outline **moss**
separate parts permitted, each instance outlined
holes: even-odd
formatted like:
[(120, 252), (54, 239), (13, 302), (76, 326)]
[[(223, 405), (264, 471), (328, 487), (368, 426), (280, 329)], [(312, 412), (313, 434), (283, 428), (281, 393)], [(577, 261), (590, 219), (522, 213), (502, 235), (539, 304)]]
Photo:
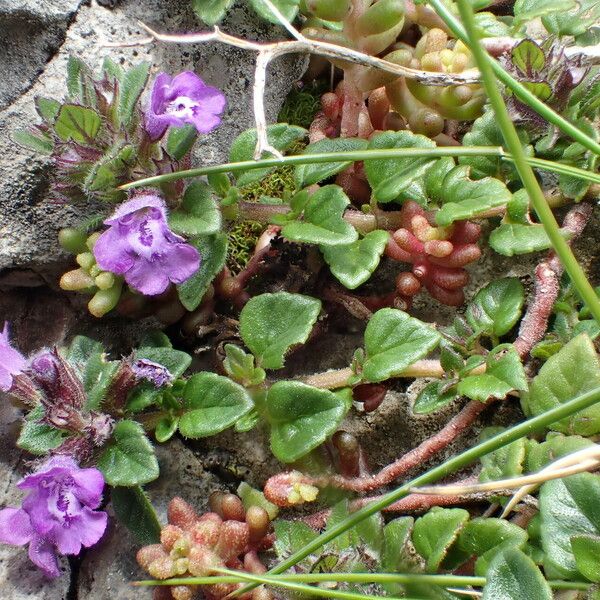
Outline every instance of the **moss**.
[(320, 109), (320, 99), (322, 95), (327, 89), (327, 82), (315, 82), (298, 89), (292, 90), (285, 100), (278, 116), (278, 122), (296, 125), (308, 129), (315, 115)]

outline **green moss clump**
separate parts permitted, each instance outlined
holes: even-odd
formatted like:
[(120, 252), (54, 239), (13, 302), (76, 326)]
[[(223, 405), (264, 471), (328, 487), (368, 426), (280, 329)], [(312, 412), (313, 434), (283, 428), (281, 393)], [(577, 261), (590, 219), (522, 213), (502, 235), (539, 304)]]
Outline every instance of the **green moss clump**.
[(315, 82), (300, 89), (293, 89), (286, 98), (278, 116), (278, 122), (283, 123), (287, 123), (308, 129), (312, 122), (316, 113), (321, 109), (320, 100), (323, 93), (327, 91), (327, 82)]
[(255, 221), (243, 221), (241, 222), (233, 223), (229, 229), (228, 234), (229, 243), (228, 247), (227, 266), (233, 274), (239, 273), (246, 266), (252, 255), (258, 239), (265, 229), (265, 225)]

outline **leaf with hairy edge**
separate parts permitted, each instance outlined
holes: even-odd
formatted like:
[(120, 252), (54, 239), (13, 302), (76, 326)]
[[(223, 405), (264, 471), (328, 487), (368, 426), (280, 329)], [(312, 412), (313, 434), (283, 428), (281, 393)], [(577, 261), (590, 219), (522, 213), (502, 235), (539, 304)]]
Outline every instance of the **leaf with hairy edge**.
[[(307, 135), (307, 131), (303, 128), (285, 123), (278, 123), (267, 127), (267, 136), (270, 145), (281, 152), (289, 149), (292, 145), (301, 140)], [(245, 131), (236, 138), (231, 145), (229, 158), (231, 162), (239, 162), (253, 160), (257, 139), (256, 129), (250, 129)], [(270, 168), (253, 169), (246, 171), (240, 171), (236, 173), (237, 185), (240, 187), (262, 180), (266, 175), (275, 169), (275, 166)]]
[(142, 62), (127, 70), (124, 74), (120, 82), (117, 114), (120, 124), (126, 127), (130, 124), (133, 117), (136, 105), (145, 87), (149, 75), (150, 63)]
[(457, 398), (457, 392), (454, 386), (448, 390), (441, 393), (439, 390), (442, 384), (437, 380), (428, 384), (419, 394), (416, 399), (412, 409), (414, 414), (428, 414), (437, 410), (448, 404)]
[(101, 118), (97, 112), (89, 108), (77, 105), (70, 104), (66, 104), (61, 107), (54, 126), (56, 134), (64, 141), (72, 140), (79, 143), (85, 144), (93, 141), (100, 129), (101, 123)]
[(111, 503), (117, 519), (131, 531), (139, 543), (144, 545), (160, 543), (161, 527), (158, 518), (151, 503), (140, 486), (133, 486), (131, 487), (116, 487), (111, 490)]
[(571, 537), (571, 545), (578, 571), (588, 579), (596, 583), (600, 582), (600, 536), (587, 534), (579, 534)]
[[(593, 343), (587, 334), (582, 333), (570, 341), (546, 361), (530, 384), (529, 393), (521, 396), (521, 402), (524, 412), (528, 415), (537, 415), (568, 401), (575, 397), (600, 386), (600, 363)], [(600, 405), (594, 405), (572, 416), (553, 423), (550, 429), (564, 433), (590, 436), (600, 432)]]
[(147, 483), (157, 478), (159, 474), (159, 467), (152, 445), (146, 436), (140, 424), (130, 420), (121, 420), (116, 424), (109, 442), (97, 461), (97, 466), (102, 473), (106, 482), (112, 486), (123, 486), (127, 487)]
[[(318, 183), (342, 171), (353, 163), (350, 161), (341, 161), (339, 162), (317, 163), (312, 164), (298, 165), (295, 170), (295, 174), (296, 184), (300, 190), (303, 187)], [(368, 147), (368, 141), (360, 138), (325, 138), (307, 146), (302, 153), (306, 155), (319, 153), (340, 152), (362, 150)]]
[(181, 160), (188, 152), (192, 147), (197, 138), (197, 129), (192, 125), (186, 125), (182, 127), (170, 127), (168, 133), (166, 145), (166, 150), (170, 157), (176, 160)]
[(367, 281), (378, 266), (387, 244), (389, 237), (388, 231), (377, 230), (369, 233), (362, 239), (348, 245), (332, 246), (322, 246), (321, 250), (325, 261), (329, 266), (332, 273), (347, 289), (354, 289)]
[(292, 202), (293, 213), (299, 213), (296, 219), (286, 221), (281, 231), (283, 237), (292, 241), (318, 244), (326, 246), (337, 246), (350, 244), (358, 240), (358, 233), (351, 225), (344, 220), (343, 213), (350, 202), (342, 188), (336, 185), (326, 185), (310, 195), (305, 190), (296, 195)]
[(283, 367), (285, 354), (292, 346), (304, 343), (308, 338), (321, 310), (321, 302), (314, 298), (307, 296), (285, 292), (263, 294), (253, 297), (243, 308), (240, 315), (240, 334), (245, 344), (257, 358), (257, 366), (267, 369), (277, 369)]
[(36, 405), (25, 417), (16, 445), (20, 448), (34, 455), (46, 455), (49, 451), (58, 447), (66, 438), (66, 433), (42, 422), (44, 415), (44, 408), (40, 405)]
[(181, 206), (176, 210), (170, 212), (168, 219), (171, 229), (177, 233), (190, 236), (205, 235), (210, 235), (218, 232), (221, 227), (221, 213), (213, 196), (211, 187), (202, 182), (194, 182), (188, 185), (184, 193)]
[(278, 558), (282, 560), (293, 554), (318, 537), (318, 533), (306, 524), (300, 521), (282, 520), (281, 519), (274, 522), (275, 539), (274, 548)]
[(584, 473), (546, 482), (540, 487), (539, 504), (541, 523), (541, 540), (543, 549), (546, 553), (544, 564), (546, 570), (550, 569), (555, 576), (567, 579), (578, 578), (578, 568), (571, 541), (573, 536), (584, 534), (595, 535), (600, 534), (600, 476), (589, 473)]
[(189, 242), (198, 250), (201, 256), (201, 262), (199, 270), (191, 277), (183, 283), (177, 286), (178, 295), (181, 302), (188, 311), (193, 311), (199, 306), (209, 286), (218, 273), (221, 271), (226, 262), (228, 241), (226, 233), (217, 233), (210, 236), (205, 236), (192, 238)]
[(38, 129), (29, 130), (23, 129), (19, 129), (11, 133), (12, 140), (18, 145), (32, 149), (42, 154), (49, 155), (51, 154), (54, 147), (54, 143), (50, 137)]
[[(517, 476), (523, 473), (524, 464), (528, 447), (528, 440), (522, 438), (480, 458), (482, 468), (479, 475), (479, 480), (482, 482), (493, 481)], [(484, 441), (502, 432), (506, 428), (493, 426), (485, 428), (480, 437), (480, 441)]]
[(524, 287), (517, 278), (503, 278), (491, 282), (481, 289), (469, 304), (466, 313), (466, 317), (469, 324), (475, 331), (497, 336), (502, 336), (509, 332), (516, 323), (520, 317), (524, 301)]
[(398, 375), (411, 364), (425, 356), (435, 348), (440, 340), (440, 335), (430, 326), (400, 310), (389, 308), (385, 308), (378, 311), (371, 317), (364, 334), (366, 357), (362, 373), (363, 380), (371, 382), (378, 382)]
[(213, 373), (204, 372), (195, 374), (187, 380), (183, 393), (183, 412), (179, 421), (179, 431), (186, 437), (196, 439), (213, 435), (220, 432), (229, 427), (254, 407), (253, 402), (245, 388), (227, 378)]
[(52, 125), (57, 116), (61, 106), (60, 102), (54, 99), (37, 96), (34, 99), (36, 110), (40, 116), (48, 125)]
[(287, 463), (297, 460), (318, 446), (336, 431), (351, 404), (350, 397), (323, 389), (316, 388), (296, 381), (278, 381), (269, 389), (266, 402), (267, 417), (271, 425), (271, 449), (276, 458)]
[(551, 33), (561, 36), (581, 36), (594, 27), (598, 28), (600, 21), (600, 0), (578, 0), (575, 8), (568, 11), (560, 11), (552, 13), (542, 17), (542, 21), (546, 29)]
[[(420, 179), (438, 159), (425, 157), (403, 157), (390, 159), (377, 159), (366, 161), (364, 167), (367, 178), (373, 190), (373, 196), (377, 202), (382, 203), (394, 201), (416, 180)], [(406, 131), (393, 132), (389, 131), (372, 136), (368, 149), (416, 148), (435, 148), (436, 144), (427, 137)]]
[(504, 550), (497, 555), (492, 562), (486, 576), (487, 582), (483, 589), (482, 600), (522, 600), (526, 599), (545, 600), (552, 600), (553, 596), (551, 589), (533, 560), (517, 548), (512, 547)]
[(515, 19), (515, 25), (517, 26), (527, 21), (540, 17), (554, 13), (564, 13), (573, 9), (576, 5), (575, 0), (516, 0), (513, 10)]
[(222, 20), (230, 6), (231, 6), (234, 0), (192, 0), (192, 6), (194, 11), (203, 22), (210, 26), (214, 25)]

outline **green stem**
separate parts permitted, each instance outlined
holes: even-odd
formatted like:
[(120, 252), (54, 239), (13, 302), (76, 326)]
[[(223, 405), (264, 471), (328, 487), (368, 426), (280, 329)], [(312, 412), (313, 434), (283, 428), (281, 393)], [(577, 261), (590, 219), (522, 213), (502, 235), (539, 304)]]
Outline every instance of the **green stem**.
[[(122, 185), (118, 189), (127, 190), (141, 187), (157, 185), (182, 179), (198, 177), (212, 174), (228, 172), (236, 172), (254, 169), (295, 165), (347, 161), (359, 161), (381, 159), (389, 159), (407, 157), (428, 157), (435, 158), (447, 156), (497, 156), (512, 162), (514, 159), (500, 147), (492, 146), (460, 146), (456, 147), (420, 148), (374, 149), (355, 151), (307, 154), (286, 156), (281, 159), (274, 158), (221, 164), (173, 172), (141, 179)], [(575, 167), (541, 159), (537, 158), (525, 157), (527, 163), (546, 170), (562, 173), (566, 167), (569, 175), (581, 179), (600, 183), (600, 175)]]
[[(486, 583), (486, 577), (429, 574), (373, 573), (308, 573), (304, 574), (260, 575), (269, 585), (277, 585), (281, 582), (312, 583), (332, 582), (369, 584), (376, 583), (395, 583), (403, 585), (420, 584), (436, 585), (446, 587), (483, 587)], [(166, 580), (147, 580), (134, 582), (136, 586), (204, 585), (223, 583), (237, 583), (242, 580), (237, 571), (228, 571), (232, 575), (202, 577), (174, 578)], [(591, 585), (590, 583), (555, 580), (551, 580), (547, 583), (554, 589), (588, 590)], [(219, 572), (227, 572), (223, 570)]]
[[(532, 418), (518, 424), (484, 441), (422, 474), (355, 512), (305, 545), (302, 549), (294, 553), (267, 573), (273, 575), (283, 573), (311, 554), (317, 551), (324, 545), (341, 535), (368, 517), (380, 511), (409, 494), (411, 488), (438, 481), (476, 461), (482, 457), (523, 437), (543, 429), (555, 422), (572, 415), (595, 404), (600, 401), (600, 386), (590, 391)], [(256, 585), (248, 585), (233, 595), (247, 592)]]
[[(600, 323), (600, 301), (584, 272), (574, 255), (571, 248), (560, 232), (559, 226), (547, 202), (531, 167), (527, 162), (516, 130), (510, 117), (494, 75), (490, 58), (479, 42), (479, 37), (472, 8), (467, 0), (457, 0), (459, 11), (468, 37), (467, 42), (481, 73), (482, 81), (506, 144), (513, 157), (516, 168), (553, 247), (578, 292), (598, 323)], [(437, 7), (438, 0), (432, 0)]]
[[(600, 155), (600, 144), (591, 138), (545, 104), (505, 70), (499, 63), (486, 53), (484, 51), (482, 60), (488, 71), (493, 71), (497, 78), (513, 92), (517, 98), (532, 108), (540, 115), (549, 122), (593, 152)], [(456, 37), (469, 45), (469, 29), (465, 22), (461, 12), (465, 29), (447, 7), (442, 0), (428, 0), (431, 5)], [(482, 64), (477, 63), (485, 84), (485, 78), (482, 69)]]

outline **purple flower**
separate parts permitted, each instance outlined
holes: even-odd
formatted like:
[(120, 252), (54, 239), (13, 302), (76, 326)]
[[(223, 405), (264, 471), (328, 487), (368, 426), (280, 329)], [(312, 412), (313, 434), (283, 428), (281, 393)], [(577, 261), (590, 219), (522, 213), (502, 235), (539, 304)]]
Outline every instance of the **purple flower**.
[(170, 125), (179, 126), (190, 124), (194, 126), (199, 133), (208, 133), (216, 128), (221, 122), (220, 116), (226, 107), (226, 99), (222, 92), (216, 88), (208, 86), (194, 72), (186, 71), (177, 75), (173, 78), (165, 73), (160, 73), (156, 78), (152, 89), (150, 105), (148, 110), (145, 114), (145, 127), (152, 140), (158, 140)]
[(123, 275), (129, 286), (145, 295), (157, 295), (166, 290), (170, 282), (179, 284), (185, 281), (197, 271), (200, 265), (200, 256), (197, 250), (171, 231), (167, 224), (165, 203), (157, 195), (149, 193), (137, 196), (122, 204), (105, 223), (111, 227), (97, 239), (93, 250), (98, 266), (102, 269), (116, 274)]
[(133, 363), (132, 368), (135, 374), (138, 379), (144, 379), (148, 381), (158, 388), (166, 385), (172, 382), (174, 378), (167, 368), (160, 364), (146, 359), (139, 359)]
[(83, 546), (89, 547), (96, 543), (104, 533), (107, 523), (107, 512), (93, 510), (101, 504), (104, 480), (100, 470), (93, 468), (81, 469), (73, 459), (65, 456), (58, 456), (50, 459), (34, 473), (26, 477), (16, 485), (30, 494), (23, 500), (21, 508), (6, 508), (0, 511), (0, 542), (19, 546), (29, 544), (29, 557), (49, 578), (60, 576), (56, 554), (77, 555)]
[(9, 391), (13, 383), (13, 377), (19, 374), (26, 364), (26, 359), (18, 351), (10, 346), (8, 324), (6, 321), (3, 330), (0, 334), (0, 390), (5, 391)]

